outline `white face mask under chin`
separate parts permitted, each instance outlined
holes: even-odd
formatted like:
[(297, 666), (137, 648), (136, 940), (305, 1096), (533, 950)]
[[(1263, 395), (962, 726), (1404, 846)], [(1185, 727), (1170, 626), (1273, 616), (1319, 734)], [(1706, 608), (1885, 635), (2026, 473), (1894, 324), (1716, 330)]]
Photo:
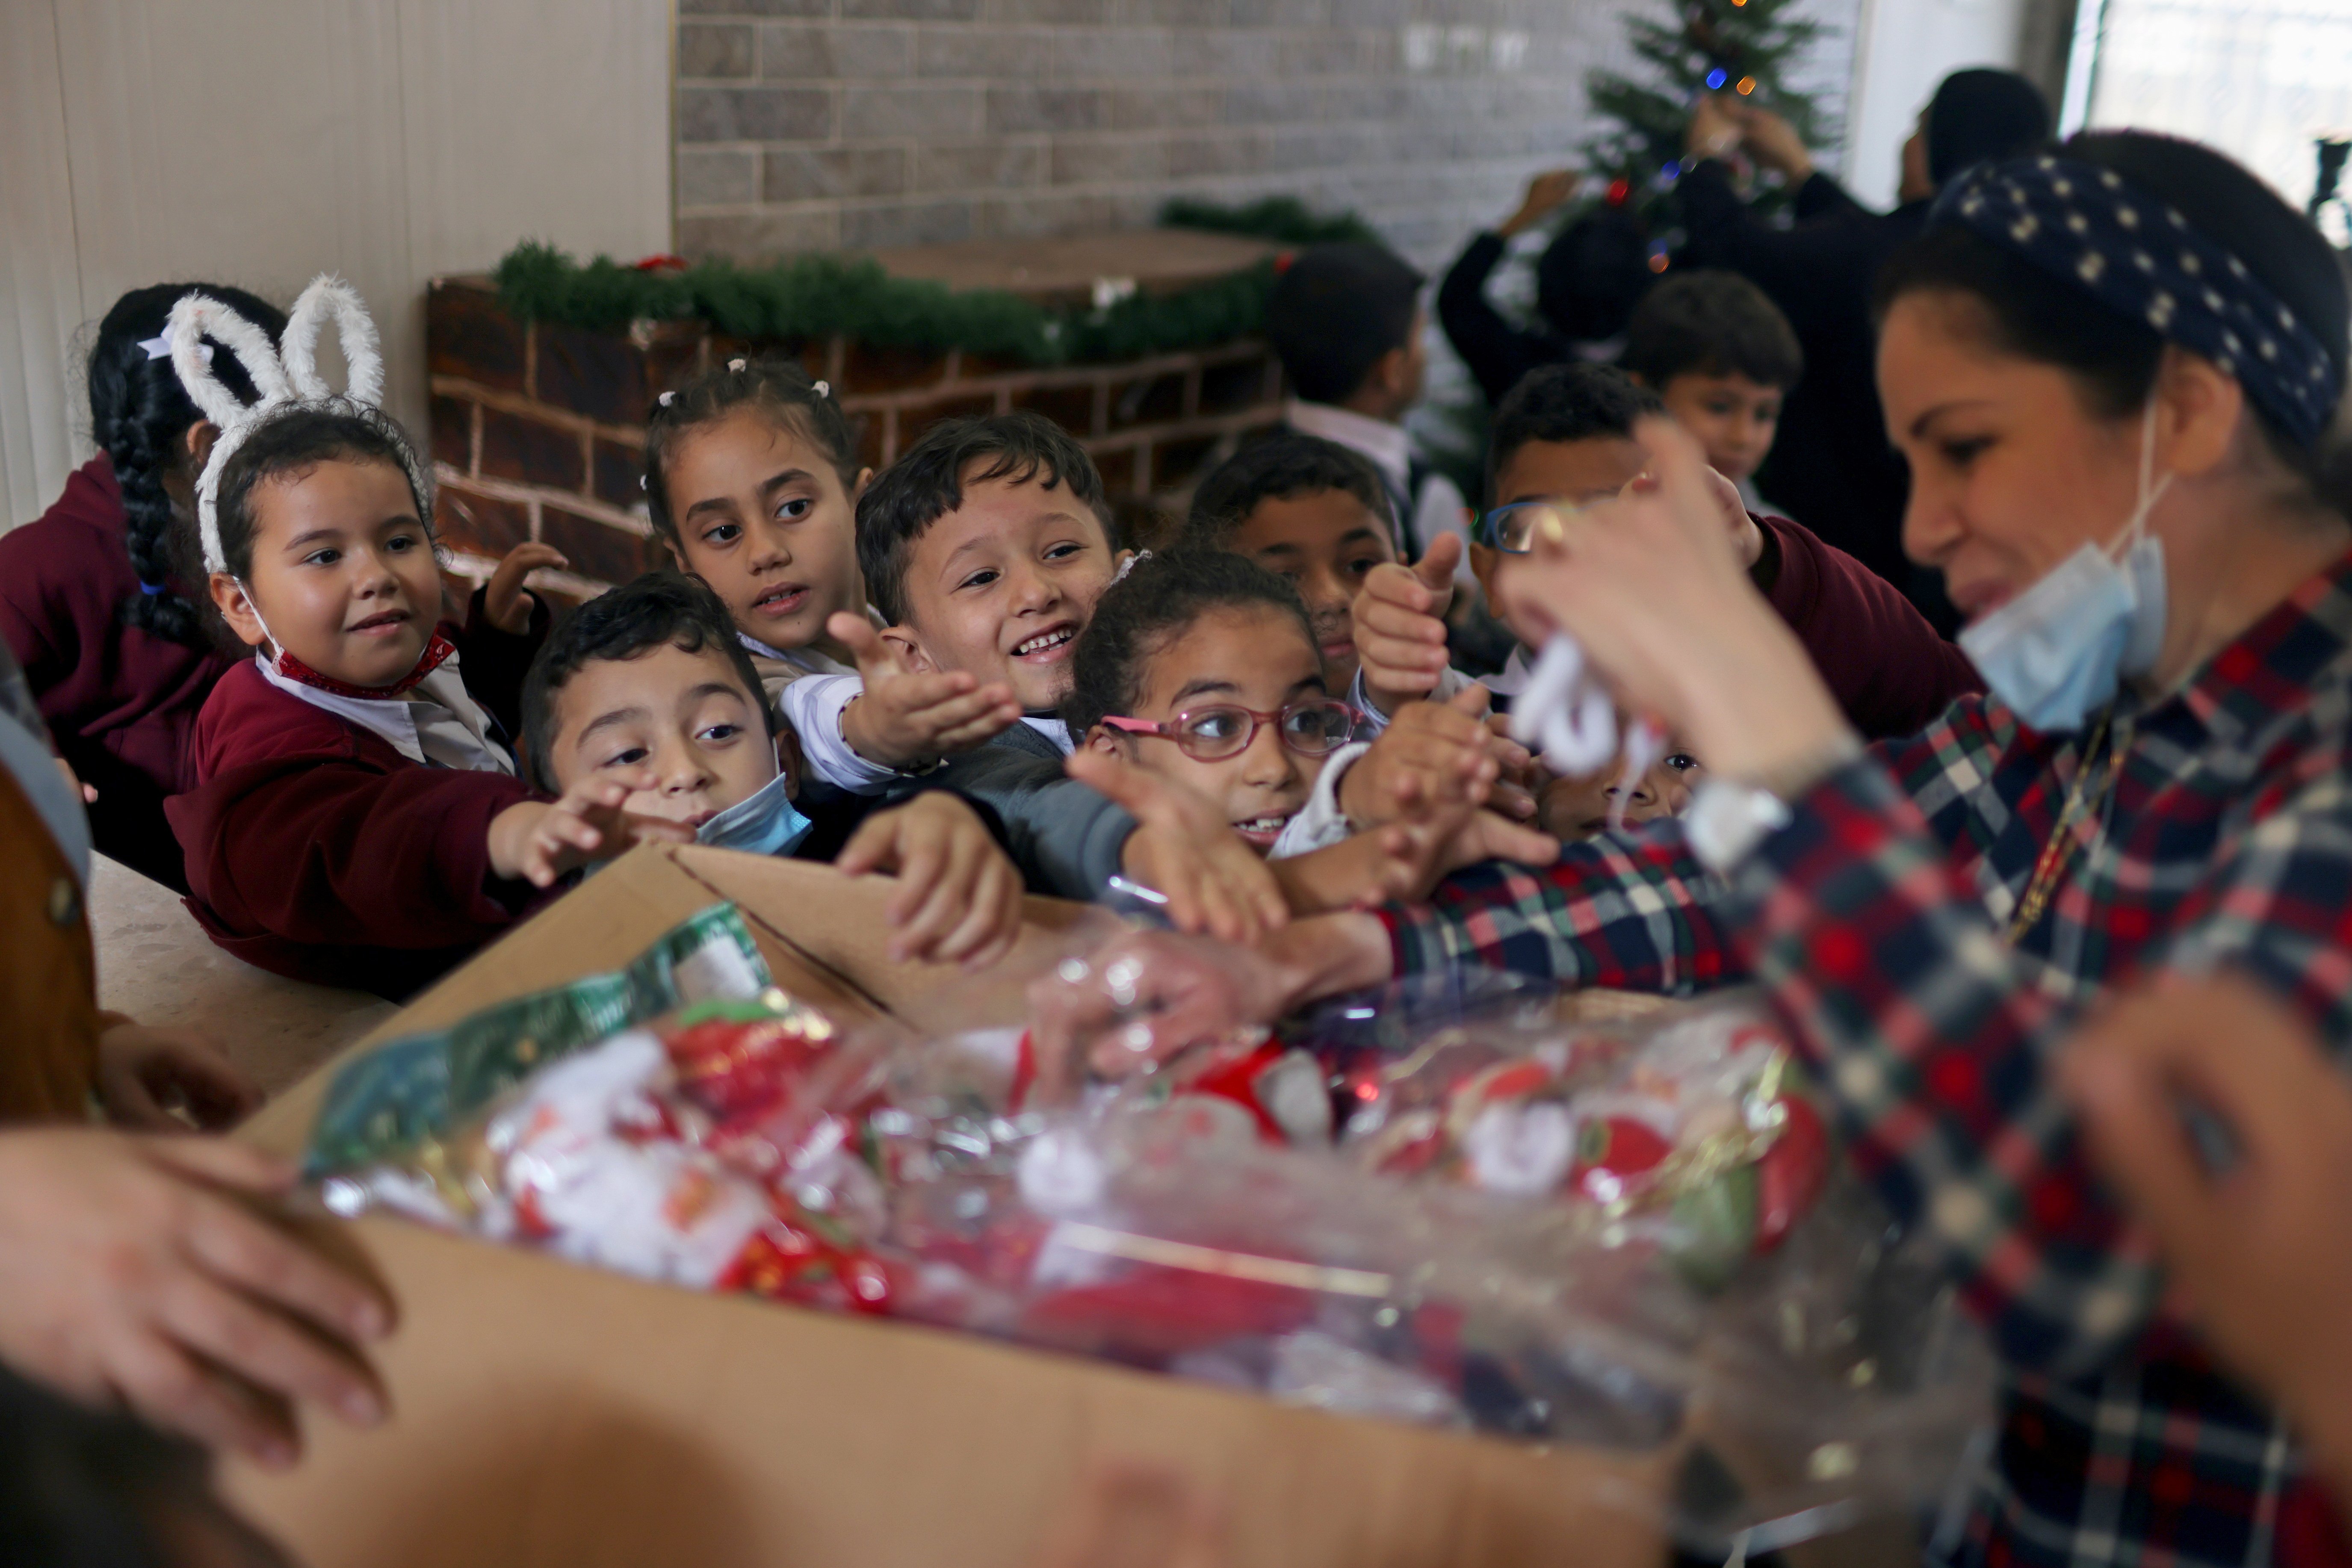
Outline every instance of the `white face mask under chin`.
[(2162, 542), (2147, 531), (2147, 518), (2173, 478), (2152, 476), (2156, 405), (2151, 401), (2144, 416), (2136, 506), (2126, 525), (2104, 548), (2088, 541), (2023, 592), (1962, 632), (1958, 640), (1994, 693), (2030, 729), (2049, 734), (2079, 730), (2089, 714), (2113, 700), (2123, 678), (2141, 676), (2152, 668), (2161, 650), (2166, 623), (2168, 589)]

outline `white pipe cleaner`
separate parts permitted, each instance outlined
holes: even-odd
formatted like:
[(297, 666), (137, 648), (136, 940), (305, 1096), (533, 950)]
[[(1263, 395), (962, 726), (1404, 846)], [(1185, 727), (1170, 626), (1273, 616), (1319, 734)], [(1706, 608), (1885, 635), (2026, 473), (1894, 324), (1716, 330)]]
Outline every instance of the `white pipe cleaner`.
[[(204, 564), (208, 573), (227, 572), (219, 527), (217, 500), (221, 476), (233, 455), (267, 419), (299, 406), (327, 406), (358, 410), (394, 439), (421, 518), (431, 516), (431, 480), (417, 452), (380, 411), (384, 374), (378, 334), (357, 293), (339, 278), (322, 274), (305, 289), (289, 313), (280, 349), (272, 345), (266, 331), (222, 302), (197, 292), (183, 296), (173, 307), (166, 331), (175, 371), (193, 402), (219, 432), (195, 489)], [(256, 386), (257, 397), (245, 404), (216, 377), (203, 337), (228, 345)], [(331, 316), (347, 366), (347, 386), (340, 396), (331, 393), (316, 368), (318, 336)]]
[(1547, 765), (1558, 773), (1582, 777), (1597, 772), (1619, 752), (1619, 739), (1612, 699), (1591, 671), (1580, 643), (1567, 634), (1556, 634), (1545, 646), (1520, 693), (1512, 700), (1510, 731), (1521, 743), (1540, 749)]
[(1612, 830), (1622, 830), (1628, 803), (1643, 777), (1665, 753), (1665, 734), (1651, 718), (1637, 718), (1620, 733), (1613, 700), (1591, 670), (1581, 646), (1570, 636), (1559, 632), (1547, 642), (1524, 688), (1513, 700), (1510, 720), (1511, 735), (1523, 744), (1540, 749), (1545, 763), (1556, 773), (1580, 777), (1594, 774), (1616, 757), (1622, 759), (1607, 820)]

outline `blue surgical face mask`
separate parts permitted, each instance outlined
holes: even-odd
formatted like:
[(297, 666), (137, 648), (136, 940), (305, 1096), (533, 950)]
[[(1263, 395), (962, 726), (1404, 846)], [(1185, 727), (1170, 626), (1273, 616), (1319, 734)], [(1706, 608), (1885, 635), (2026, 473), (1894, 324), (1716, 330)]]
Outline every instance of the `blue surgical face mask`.
[(790, 799), (787, 775), (781, 772), (767, 785), (706, 821), (696, 832), (698, 844), (767, 856), (786, 856), (812, 825)]
[(2136, 509), (2123, 530), (2105, 549), (2087, 542), (2030, 588), (1962, 632), (1958, 640), (1993, 692), (2028, 727), (2044, 734), (2073, 731), (2115, 697), (2122, 679), (2144, 674), (2155, 665), (2166, 629), (2167, 585), (2161, 541), (2145, 532), (2147, 516), (2172, 479), (2169, 474), (2151, 482), (2155, 405), (2151, 402), (2145, 416)]

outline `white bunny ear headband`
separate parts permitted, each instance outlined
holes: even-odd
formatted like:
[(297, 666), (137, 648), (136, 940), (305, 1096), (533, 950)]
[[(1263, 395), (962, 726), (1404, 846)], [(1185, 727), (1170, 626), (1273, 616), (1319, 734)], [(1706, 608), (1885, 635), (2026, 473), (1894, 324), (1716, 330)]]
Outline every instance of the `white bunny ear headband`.
[[(266, 331), (223, 303), (199, 292), (184, 296), (173, 304), (165, 334), (178, 378), (196, 406), (220, 431), (195, 489), (204, 564), (210, 573), (226, 572), (216, 504), (220, 479), (228, 460), (256, 430), (274, 417), (300, 408), (317, 408), (356, 416), (381, 430), (399, 452), (421, 519), (432, 517), (432, 487), (422, 460), (403, 432), (380, 409), (384, 374), (377, 331), (356, 291), (339, 278), (323, 274), (304, 289), (289, 314), (281, 346), (273, 346)], [(205, 336), (228, 346), (253, 382), (258, 395), (251, 404), (241, 401), (215, 374)], [(318, 337), (331, 316), (348, 371), (344, 393), (331, 394), (316, 368)]]

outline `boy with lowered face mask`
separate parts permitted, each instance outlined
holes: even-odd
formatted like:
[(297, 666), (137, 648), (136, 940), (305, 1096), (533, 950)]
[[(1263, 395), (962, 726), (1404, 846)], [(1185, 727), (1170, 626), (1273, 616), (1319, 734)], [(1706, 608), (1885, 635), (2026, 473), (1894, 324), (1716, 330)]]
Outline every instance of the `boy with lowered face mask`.
[[(602, 776), (627, 780), (631, 790), (621, 808), (632, 816), (683, 822), (703, 844), (770, 855), (791, 854), (810, 826), (793, 803), (791, 732), (779, 728), (750, 653), (740, 644), (727, 605), (703, 583), (679, 574), (648, 574), (585, 605), (561, 622), (531, 666), (521, 701), (530, 763), (541, 785), (562, 791)], [(1022, 880), (977, 813), (950, 794), (932, 790), (866, 818), (835, 862), (846, 874), (877, 871), (896, 876), (900, 887), (887, 907), (892, 957), (982, 965), (1008, 952), (1020, 929)]]
[(1013, 857), (1034, 890), (1090, 901), (1133, 884), (1157, 892), (1178, 926), (1244, 941), (1288, 918), (1282, 892), (1262, 860), (1230, 830), (1214, 806), (1097, 755), (1072, 760), (1071, 738), (1055, 713), (1069, 692), (1071, 653), (1098, 599), (1127, 556), (1112, 541), (1102, 482), (1086, 451), (1056, 426), (1029, 413), (947, 420), (930, 428), (869, 484), (857, 503), (856, 553), (869, 600), (888, 625), (881, 638), (910, 672), (965, 672), (980, 686), (1009, 688), (1024, 718), (980, 747), (946, 759), (918, 782), (946, 786), (995, 813)]

